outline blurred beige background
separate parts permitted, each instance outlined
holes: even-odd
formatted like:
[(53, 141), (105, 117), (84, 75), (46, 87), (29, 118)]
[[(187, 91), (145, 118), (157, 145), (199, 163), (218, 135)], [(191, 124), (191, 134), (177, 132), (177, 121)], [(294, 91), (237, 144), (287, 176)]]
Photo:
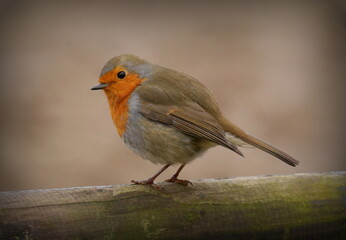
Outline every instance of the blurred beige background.
[[(184, 169), (180, 177), (190, 179), (229, 177), (268, 174), (282, 174), (346, 170), (345, 155), (345, 81), (346, 5), (341, 1), (166, 1), (108, 1), (12, 1), (0, 2), (0, 50), (1, 54), (0, 91), (0, 190), (12, 190), (129, 183), (131, 179), (144, 179), (154, 174), (160, 167), (139, 158), (122, 143), (111, 120), (106, 99), (103, 93), (88, 90), (96, 84), (101, 67), (113, 56), (125, 53), (131, 53), (151, 61), (189, 74), (199, 79), (215, 94), (226, 116), (249, 132), (283, 149), (302, 162), (298, 167), (293, 168), (265, 153), (254, 149), (244, 149), (245, 159), (224, 148), (216, 146)], [(176, 171), (176, 167), (168, 170), (158, 180), (166, 179)]]

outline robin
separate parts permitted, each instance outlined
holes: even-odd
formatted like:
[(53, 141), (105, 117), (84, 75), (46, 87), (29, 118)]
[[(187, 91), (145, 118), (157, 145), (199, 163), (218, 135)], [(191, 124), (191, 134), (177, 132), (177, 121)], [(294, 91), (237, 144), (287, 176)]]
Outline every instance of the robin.
[(173, 182), (188, 185), (191, 181), (178, 179), (179, 174), (186, 164), (204, 153), (207, 149), (219, 145), (229, 149), (242, 156), (244, 154), (237, 148), (251, 145), (272, 155), (292, 166), (296, 166), (299, 162), (292, 157), (270, 144), (263, 141), (254, 136), (249, 134), (227, 119), (222, 113), (213, 95), (202, 83), (188, 75), (147, 61), (132, 55), (122, 55), (113, 58), (106, 63), (101, 72), (98, 85), (94, 86), (91, 90), (104, 90), (108, 100), (111, 114), (118, 133), (128, 147), (143, 158), (157, 164), (164, 165), (162, 169), (151, 178), (141, 181), (131, 180), (134, 184), (150, 185), (160, 190), (160, 187), (153, 182), (162, 172), (172, 165), (180, 164), (179, 170), (165, 182)]

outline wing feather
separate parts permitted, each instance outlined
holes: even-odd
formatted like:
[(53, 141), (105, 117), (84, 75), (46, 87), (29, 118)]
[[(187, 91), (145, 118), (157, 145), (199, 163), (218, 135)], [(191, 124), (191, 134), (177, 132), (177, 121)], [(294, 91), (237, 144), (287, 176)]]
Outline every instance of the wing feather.
[(192, 103), (186, 104), (185, 103), (183, 107), (179, 107), (171, 105), (166, 105), (155, 103), (146, 103), (142, 104), (141, 111), (142, 115), (153, 121), (156, 121), (165, 124), (169, 125), (186, 134), (197, 138), (207, 140), (213, 142), (222, 146), (230, 149), (242, 156), (243, 156), (242, 152), (237, 148), (237, 146), (228, 141), (225, 136), (225, 132), (216, 120), (208, 113), (201, 108), (198, 104)]

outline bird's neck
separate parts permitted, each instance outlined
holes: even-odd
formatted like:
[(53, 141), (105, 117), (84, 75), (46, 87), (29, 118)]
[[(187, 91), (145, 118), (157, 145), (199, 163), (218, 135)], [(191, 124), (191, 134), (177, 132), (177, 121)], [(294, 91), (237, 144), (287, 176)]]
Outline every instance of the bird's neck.
[(126, 125), (128, 117), (128, 102), (131, 94), (140, 84), (143, 80), (138, 78), (138, 80), (124, 82), (120, 82), (115, 84), (108, 89), (105, 90), (109, 104), (111, 115), (114, 123), (117, 129), (119, 135), (122, 137), (126, 129)]
[(126, 128), (126, 124), (128, 116), (128, 102), (129, 94), (127, 97), (119, 99), (115, 94), (111, 93), (107, 93), (107, 90), (106, 92), (107, 97), (109, 104), (110, 110), (113, 121), (117, 129), (119, 136), (120, 134), (121, 138)]

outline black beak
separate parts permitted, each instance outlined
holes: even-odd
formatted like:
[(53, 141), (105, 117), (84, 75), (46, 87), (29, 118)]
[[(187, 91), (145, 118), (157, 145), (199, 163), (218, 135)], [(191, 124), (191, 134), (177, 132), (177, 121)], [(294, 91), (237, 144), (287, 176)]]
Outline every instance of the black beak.
[(101, 83), (91, 88), (91, 90), (98, 90), (103, 89), (109, 85), (109, 83)]

